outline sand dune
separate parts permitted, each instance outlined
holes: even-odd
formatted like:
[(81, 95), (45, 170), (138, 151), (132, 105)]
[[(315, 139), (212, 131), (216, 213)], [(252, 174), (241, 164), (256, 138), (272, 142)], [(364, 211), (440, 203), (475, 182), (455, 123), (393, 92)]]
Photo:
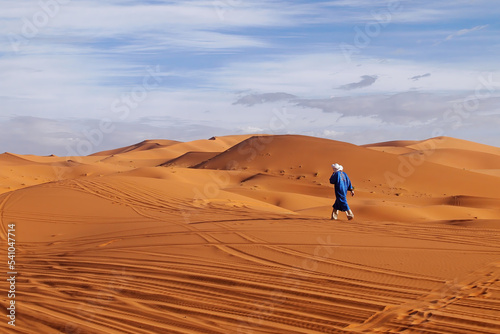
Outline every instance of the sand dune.
[(214, 157), (221, 152), (187, 152), (187, 153), (161, 164), (160, 166), (167, 167), (171, 166), (180, 167), (193, 167), (198, 165)]
[[(167, 140), (152, 140), (83, 157), (38, 157), (7, 153), (0, 155), (0, 204), (2, 255), (7, 260), (7, 225), (16, 225), (16, 329), (4, 322), (0, 323), (0, 333), (413, 333), (500, 333), (500, 175), (496, 175), (500, 156), (499, 148), (443, 137), (420, 141), (396, 141), (363, 146), (312, 137), (288, 135), (284, 136), (226, 136), (184, 143)], [(342, 163), (356, 188), (356, 196), (348, 198), (356, 217), (353, 221), (329, 219), (334, 194), (328, 181), (333, 161)], [(1, 306), (8, 307), (7, 282), (3, 280)]]
[(111, 150), (103, 151), (92, 154), (92, 156), (108, 156), (112, 155), (125, 153), (139, 151), (144, 151), (163, 147), (167, 147), (176, 144), (181, 143), (181, 142), (169, 140), (146, 140), (136, 144), (121, 148)]
[(394, 148), (401, 147), (413, 150), (447, 149), (461, 149), (476, 152), (480, 152), (500, 155), (500, 148), (496, 147), (455, 138), (440, 136), (442, 137), (437, 137), (419, 141), (393, 141), (363, 145), (361, 146), (379, 150), (385, 150), (385, 148)]
[[(165, 145), (159, 145), (155, 148), (151, 148), (151, 141), (145, 141), (139, 144), (116, 150), (117, 153), (109, 155), (102, 153), (95, 154), (104, 158), (100, 161), (106, 163), (130, 168), (158, 166), (177, 158), (189, 152), (222, 152), (250, 136), (245, 135), (233, 136), (219, 137), (207, 140), (198, 140), (190, 142), (169, 142)], [(134, 147), (131, 151), (130, 147)]]
[(500, 176), (500, 148), (447, 137), (439, 137), (421, 141), (397, 141), (366, 145), (363, 146), (369, 148), (379, 151), (401, 155), (409, 159), (417, 160), (422, 157), (427, 161), (461, 169), (465, 169), (489, 175)]

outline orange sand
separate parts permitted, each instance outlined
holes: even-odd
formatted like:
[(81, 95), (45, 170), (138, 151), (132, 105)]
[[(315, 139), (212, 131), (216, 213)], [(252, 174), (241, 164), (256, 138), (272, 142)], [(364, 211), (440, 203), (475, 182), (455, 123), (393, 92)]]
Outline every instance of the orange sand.
[[(444, 137), (420, 141), (399, 141), (360, 146), (318, 138), (288, 135), (284, 136), (230, 136), (184, 143), (167, 140), (153, 140), (84, 157), (44, 157), (6, 153), (0, 155), (0, 202), (3, 275), (7, 279), (7, 225), (16, 224), (16, 328), (7, 325), (7, 316), (0, 324), (0, 333), (415, 333), (500, 333), (500, 148)], [(356, 188), (356, 196), (348, 199), (356, 218), (351, 222), (341, 212), (339, 221), (329, 220), (334, 193), (328, 181), (332, 162), (342, 163)], [(1, 279), (1, 307), (5, 310), (9, 302), (7, 280)]]

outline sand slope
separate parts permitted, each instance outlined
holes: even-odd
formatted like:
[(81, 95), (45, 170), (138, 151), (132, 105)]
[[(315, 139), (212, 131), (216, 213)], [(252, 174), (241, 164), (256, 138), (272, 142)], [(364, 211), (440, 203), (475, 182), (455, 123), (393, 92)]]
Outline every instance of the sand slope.
[[(404, 141), (361, 146), (318, 138), (290, 135), (286, 136), (230, 136), (184, 143), (157, 139), (85, 157), (43, 157), (0, 154), (0, 195), (1, 239), (5, 246), (7, 225), (16, 224), (17, 312), (15, 333), (456, 333), (500, 333), (500, 178), (475, 169), (494, 170), (499, 156), (493, 147), (448, 138), (440, 139), (431, 156), (425, 152), (430, 142)], [(356, 188), (356, 196), (348, 199), (356, 215), (354, 221), (328, 219), (334, 194), (328, 182), (332, 162), (342, 163)], [(0, 333), (13, 333), (13, 329), (4, 321), (0, 323)], [(9, 301), (5, 293), (0, 302), (4, 308)], [(5, 279), (0, 289), (9, 291)], [(0, 252), (7, 259), (6, 246)], [(462, 168), (463, 162), (474, 168)]]
[(437, 137), (431, 139), (420, 141), (397, 141), (366, 145), (363, 146), (374, 150), (401, 155), (407, 159), (419, 160), (423, 158), (425, 161), (432, 162), (456, 168), (469, 170), (489, 175), (500, 176), (500, 148), (458, 139), (446, 137)]
[(131, 152), (138, 151), (143, 151), (160, 148), (162, 147), (166, 147), (180, 143), (181, 142), (169, 140), (146, 140), (136, 144), (121, 148), (111, 150), (103, 151), (92, 154), (92, 156), (106, 156)]

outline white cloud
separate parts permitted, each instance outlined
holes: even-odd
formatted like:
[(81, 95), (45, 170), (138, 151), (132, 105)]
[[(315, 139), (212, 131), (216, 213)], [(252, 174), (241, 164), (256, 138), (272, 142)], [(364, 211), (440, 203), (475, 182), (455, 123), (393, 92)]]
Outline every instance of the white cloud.
[(446, 39), (447, 41), (452, 39), (458, 36), (462, 36), (468, 34), (472, 32), (478, 31), (484, 29), (488, 27), (488, 25), (479, 25), (481, 26), (476, 26), (470, 29), (463, 29), (456, 32), (447, 36)]
[(320, 136), (320, 137), (327, 138), (336, 139), (346, 134), (344, 133), (346, 132), (342, 132), (333, 130), (323, 130), (323, 132)]
[[(1, 32), (12, 31), (21, 33), (26, 21), (30, 21), (42, 31), (45, 30), (54, 34), (58, 33), (98, 37), (119, 35), (126, 33), (135, 33), (139, 34), (145, 31), (156, 31), (170, 34), (188, 30), (211, 29), (226, 27), (248, 27), (287, 26), (291, 24), (290, 19), (299, 13), (295, 11), (294, 6), (279, 6), (279, 3), (251, 2), (241, 2), (237, 5), (224, 7), (226, 14), (221, 20), (220, 13), (220, 8), (215, 1), (173, 1), (154, 5), (137, 2), (124, 3), (120, 2), (81, 1), (60, 5), (58, 10), (52, 10), (52, 15), (45, 7), (28, 8), (20, 6), (17, 1), (3, 1), (10, 5), (2, 14), (7, 24)], [(43, 24), (43, 20), (36, 18), (44, 16), (36, 13), (45, 13), (48, 18), (47, 24)]]
[(312, 54), (277, 56), (260, 61), (248, 62), (236, 62), (230, 63), (205, 76), (211, 77), (213, 86), (220, 89), (237, 91), (256, 90), (263, 92), (277, 92), (281, 91), (291, 94), (304, 97), (322, 97), (334, 95), (341, 96), (348, 96), (359, 93), (355, 90), (347, 91), (337, 88), (351, 82), (359, 82), (359, 78), (369, 73), (377, 77), (376, 85), (366, 86), (361, 93), (366, 94), (403, 92), (415, 89), (415, 83), (407, 79), (414, 77), (416, 73), (433, 73), (432, 77), (428, 77), (425, 81), (419, 82), (419, 89), (433, 91), (466, 91), (474, 89), (481, 74), (476, 64), (449, 64), (445, 65), (431, 62), (418, 62), (389, 59), (383, 62), (368, 58), (361, 59), (355, 63), (350, 63), (346, 61), (342, 54), (326, 53), (310, 53)]
[[(41, 54), (65, 53), (71, 45), (78, 47), (77, 54), (85, 54), (117, 52), (137, 52), (148, 53), (161, 51), (188, 50), (211, 50), (269, 47), (265, 36), (253, 37), (238, 29), (248, 28), (277, 27), (291, 26), (297, 24), (296, 18), (303, 14), (296, 6), (262, 2), (223, 2), (222, 10), (225, 14), (221, 17), (221, 6), (215, 1), (174, 1), (153, 5), (140, 2), (125, 2), (73, 1), (66, 4), (59, 4), (55, 1), (40, 1), (38, 6), (25, 6), (16, 1), (3, 1), (2, 8), (0, 35), (6, 36), (0, 47), (0, 52), (17, 52), (18, 56), (33, 53)], [(53, 4), (49, 6), (41, 5), (46, 3)], [(36, 45), (35, 49), (28, 47)]]
[[(260, 92), (257, 96), (263, 102), (275, 101), (277, 107), (297, 96), (303, 99), (320, 101), (332, 95), (338, 98), (368, 94), (374, 96), (408, 92), (416, 89), (414, 81), (410, 80), (415, 74), (433, 72), (432, 76), (418, 82), (418, 90), (426, 92), (458, 92), (472, 92), (479, 83), (482, 73), (460, 64), (439, 67), (435, 64), (423, 64), (393, 60), (382, 63), (367, 59), (358, 64), (348, 64), (340, 54), (308, 54), (279, 56), (251, 62), (231, 62), (217, 68), (185, 71), (160, 66), (161, 86), (154, 89), (130, 111), (127, 121), (142, 117), (182, 114), (186, 119), (207, 121), (215, 117), (219, 121), (235, 124), (238, 120), (245, 121), (235, 110), (245, 109), (232, 104), (243, 96), (252, 96), (247, 93), (236, 97), (233, 92)], [(4, 75), (0, 85), (3, 114), (8, 115), (30, 116), (54, 118), (69, 117), (118, 118), (112, 107), (116, 100), (123, 100), (147, 75), (146, 67), (113, 60), (107, 57), (89, 57), (82, 55), (68, 58), (63, 56), (28, 55), (16, 58), (0, 58), (0, 69)], [(367, 73), (377, 73), (377, 85), (366, 86), (362, 91), (334, 89), (348, 82), (356, 82)], [(201, 81), (203, 88), (177, 87), (169, 82), (178, 80)], [(279, 99), (273, 92), (283, 92)], [(430, 104), (425, 100), (419, 109)]]
[(253, 126), (243, 126), (245, 127), (240, 127), (240, 131), (245, 134), (251, 134), (264, 133), (264, 129), (259, 127)]

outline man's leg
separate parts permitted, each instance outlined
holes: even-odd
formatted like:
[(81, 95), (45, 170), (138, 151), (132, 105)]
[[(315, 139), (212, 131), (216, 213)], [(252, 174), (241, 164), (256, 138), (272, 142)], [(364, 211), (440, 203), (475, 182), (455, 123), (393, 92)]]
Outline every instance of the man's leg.
[(331, 219), (333, 220), (337, 220), (338, 216), (338, 210), (335, 210), (335, 208), (332, 209)]
[(346, 212), (348, 220), (352, 220), (354, 217), (354, 215), (352, 211), (353, 210), (349, 210)]

